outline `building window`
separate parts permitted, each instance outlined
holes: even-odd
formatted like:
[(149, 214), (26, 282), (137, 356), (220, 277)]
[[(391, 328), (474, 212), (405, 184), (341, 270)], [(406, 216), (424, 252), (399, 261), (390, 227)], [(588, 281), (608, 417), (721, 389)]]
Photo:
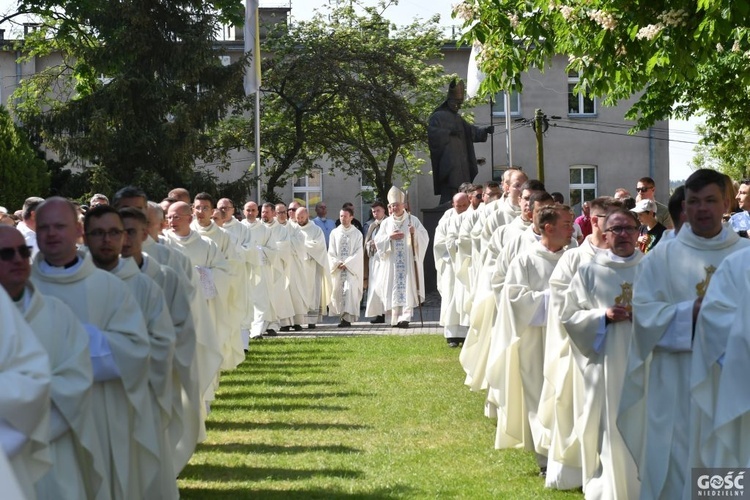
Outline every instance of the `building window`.
[(596, 104), (595, 99), (585, 96), (583, 92), (576, 94), (574, 90), (580, 79), (579, 73), (575, 71), (570, 71), (568, 74), (568, 115), (596, 115)]
[(312, 213), (314, 213), (314, 208), (316, 204), (322, 200), (322, 169), (314, 169), (305, 176), (293, 178), (293, 197), (296, 202), (305, 207)]
[(577, 216), (581, 214), (581, 204), (585, 201), (591, 201), (597, 197), (597, 167), (592, 165), (575, 165), (570, 167), (569, 205), (570, 204)]
[[(505, 92), (501, 92), (496, 94), (493, 101), (492, 110), (493, 115), (498, 116), (505, 116), (506, 112), (505, 105)], [(521, 114), (520, 106), (521, 106), (520, 100), (521, 98), (520, 93), (513, 91), (510, 94), (510, 108), (511, 116), (520, 116)]]

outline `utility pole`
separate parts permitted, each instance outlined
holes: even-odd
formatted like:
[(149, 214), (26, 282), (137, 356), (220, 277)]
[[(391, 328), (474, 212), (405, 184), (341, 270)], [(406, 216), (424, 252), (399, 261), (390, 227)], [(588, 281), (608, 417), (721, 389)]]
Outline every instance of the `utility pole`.
[(545, 130), (545, 126), (547, 123), (545, 119), (546, 118), (541, 109), (536, 109), (533, 126), (536, 135), (537, 147), (537, 179), (542, 182), (544, 182), (544, 163), (543, 140), (543, 134)]

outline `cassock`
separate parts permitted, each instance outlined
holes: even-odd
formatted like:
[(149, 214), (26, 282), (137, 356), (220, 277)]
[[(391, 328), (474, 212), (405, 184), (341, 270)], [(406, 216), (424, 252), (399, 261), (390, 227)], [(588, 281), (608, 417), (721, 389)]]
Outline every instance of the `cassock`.
[(150, 278), (142, 273), (133, 258), (120, 258), (117, 266), (111, 272), (126, 283), (138, 304), (145, 320), (150, 342), (149, 387), (152, 401), (154, 424), (157, 429), (157, 442), (159, 447), (160, 465), (156, 479), (150, 486), (146, 496), (163, 499), (178, 498), (178, 494), (172, 459), (173, 447), (168, 438), (167, 428), (172, 417), (173, 397), (173, 373), (172, 368), (175, 344), (175, 332), (162, 289)]
[(583, 451), (584, 491), (586, 498), (629, 499), (638, 497), (640, 489), (636, 466), (616, 425), (616, 421), (627, 365), (627, 354), (630, 347), (633, 329), (630, 320), (607, 324), (605, 317), (606, 309), (614, 305), (631, 306), (633, 286), (638, 265), (644, 255), (637, 250), (630, 258), (620, 258), (609, 252), (600, 252), (587, 264), (581, 265), (564, 294), (561, 318), (571, 341), (580, 355), (576, 359), (584, 376), (585, 388), (583, 411), (575, 423)]
[(305, 226), (298, 226), (304, 240), (302, 259), (303, 269), (309, 288), (309, 299), (308, 324), (315, 324), (322, 321), (322, 316), (326, 313), (330, 298), (332, 286), (327, 250), (323, 231), (309, 220)]
[[(363, 276), (364, 266), (362, 233), (352, 224), (348, 229), (341, 224), (330, 233), (328, 252), (329, 266), (331, 270), (332, 290), (329, 308), (330, 314), (339, 316), (344, 320), (351, 322), (355, 321), (359, 318), (360, 306), (363, 290)], [(343, 262), (344, 268), (339, 267)]]
[(49, 452), (52, 466), (45, 476), (35, 483), (37, 498), (54, 498), (76, 500), (86, 498), (104, 498), (108, 496), (107, 488), (102, 486), (102, 465), (95, 430), (91, 405), (91, 393), (93, 374), (89, 351), (89, 335), (73, 313), (64, 303), (52, 296), (44, 296), (35, 290), (33, 284), (29, 282), (23, 296), (16, 304), (49, 357), (51, 372), (51, 407)]
[(46, 473), (50, 465), (48, 449), (50, 405), (50, 363), (46, 352), (4, 289), (0, 286), (0, 388), (0, 452), (7, 456), (13, 474), (26, 498), (34, 498), (34, 483)]
[[(417, 217), (405, 212), (399, 217), (393, 215), (386, 218), (381, 225), (381, 229), (375, 240), (377, 248), (383, 262), (383, 272), (380, 287), (385, 309), (392, 312), (391, 324), (395, 324), (402, 321), (410, 321), (413, 308), (419, 306), (424, 299), (424, 258), (429, 241), (428, 233)], [(404, 234), (404, 238), (397, 240), (391, 240), (390, 235), (395, 231), (400, 231)], [(416, 234), (410, 236), (410, 229), (413, 225)]]
[(175, 344), (173, 361), (172, 392), (172, 413), (168, 427), (169, 441), (174, 446), (173, 460), (176, 477), (192, 455), (199, 438), (205, 437), (205, 423), (201, 416), (200, 392), (198, 382), (198, 368), (195, 355), (196, 345), (195, 323), (191, 309), (191, 298), (188, 290), (184, 287), (176, 271), (159, 263), (144, 253), (140, 270), (160, 287), (164, 295), (175, 332)]
[(500, 324), (501, 342), (508, 347), (498, 357), (497, 361), (487, 373), (490, 382), (498, 391), (498, 417), (496, 443), (496, 448), (519, 447), (535, 451), (542, 456), (548, 454), (544, 444), (551, 430), (544, 427), (537, 416), (544, 377), (543, 372), (545, 335), (549, 288), (549, 278), (564, 250), (552, 253), (539, 242), (535, 242), (527, 250), (517, 255), (509, 265), (500, 299), (498, 320)]
[(633, 303), (634, 331), (617, 423), (628, 447), (638, 466), (642, 498), (677, 498), (681, 496), (686, 482), (690, 481), (688, 456), (690, 401), (690, 373), (693, 325), (692, 316), (693, 303), (706, 287), (710, 276), (726, 256), (750, 244), (725, 226), (717, 237), (708, 239), (697, 237), (686, 223), (674, 239), (658, 244), (642, 262), (635, 281)]
[(201, 236), (215, 242), (225, 260), (227, 271), (228, 287), (216, 304), (217, 308), (217, 321), (221, 331), (222, 345), (222, 370), (230, 370), (236, 368), (245, 358), (240, 331), (243, 318), (245, 305), (240, 302), (245, 295), (245, 267), (242, 259), (233, 240), (227, 232), (212, 221), (208, 226), (201, 226), (197, 220), (192, 220), (190, 228)]
[(77, 263), (69, 268), (53, 267), (46, 263), (41, 252), (34, 261), (32, 269), (32, 280), (38, 291), (58, 298), (68, 306), (87, 330), (94, 377), (91, 403), (105, 474), (108, 480), (112, 499), (142, 498), (157, 474), (159, 467), (159, 450), (153, 412), (148, 386), (150, 347), (148, 334), (143, 316), (132, 294), (119, 278), (95, 267), (90, 256), (79, 251)]
[(748, 306), (750, 298), (750, 249), (745, 249), (726, 257), (714, 274), (702, 304), (696, 326), (695, 341), (693, 347), (691, 390), (693, 407), (690, 421), (691, 467), (747, 467), (750, 462), (750, 445), (747, 438), (750, 428), (750, 398), (744, 384), (750, 379), (750, 337), (749, 333), (750, 313)]

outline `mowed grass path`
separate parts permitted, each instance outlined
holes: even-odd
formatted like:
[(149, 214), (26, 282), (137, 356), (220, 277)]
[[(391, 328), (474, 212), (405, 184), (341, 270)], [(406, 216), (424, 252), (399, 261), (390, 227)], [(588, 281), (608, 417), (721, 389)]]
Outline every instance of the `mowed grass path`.
[(301, 498), (310, 499), (462, 498), (471, 499), (581, 498), (581, 494), (545, 490), (531, 453), (493, 449), (495, 422), (482, 416), (484, 393), (471, 393), (463, 384), (464, 375), (457, 358), (459, 351), (447, 348), (443, 338), (433, 335), (406, 336), (352, 336), (294, 339), (275, 338), (253, 343), (247, 359), (238, 369), (224, 375), (208, 421), (208, 439), (200, 446), (178, 480), (183, 499)]

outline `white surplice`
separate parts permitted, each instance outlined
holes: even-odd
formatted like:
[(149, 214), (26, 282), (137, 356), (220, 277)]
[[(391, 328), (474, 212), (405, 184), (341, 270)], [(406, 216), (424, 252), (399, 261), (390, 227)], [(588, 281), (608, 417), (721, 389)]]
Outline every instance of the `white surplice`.
[[(329, 265), (332, 277), (332, 290), (329, 308), (330, 314), (338, 316), (349, 322), (356, 321), (359, 317), (360, 306), (363, 290), (363, 276), (364, 266), (362, 233), (352, 225), (348, 228), (341, 225), (331, 232), (329, 239), (328, 253)], [(342, 263), (344, 267), (340, 267)]]
[(330, 298), (332, 286), (325, 236), (322, 230), (309, 220), (304, 226), (298, 226), (304, 240), (304, 244), (302, 256), (303, 271), (306, 277), (305, 281), (309, 284), (309, 302), (308, 321), (312, 324), (322, 321), (322, 316), (326, 313)]

